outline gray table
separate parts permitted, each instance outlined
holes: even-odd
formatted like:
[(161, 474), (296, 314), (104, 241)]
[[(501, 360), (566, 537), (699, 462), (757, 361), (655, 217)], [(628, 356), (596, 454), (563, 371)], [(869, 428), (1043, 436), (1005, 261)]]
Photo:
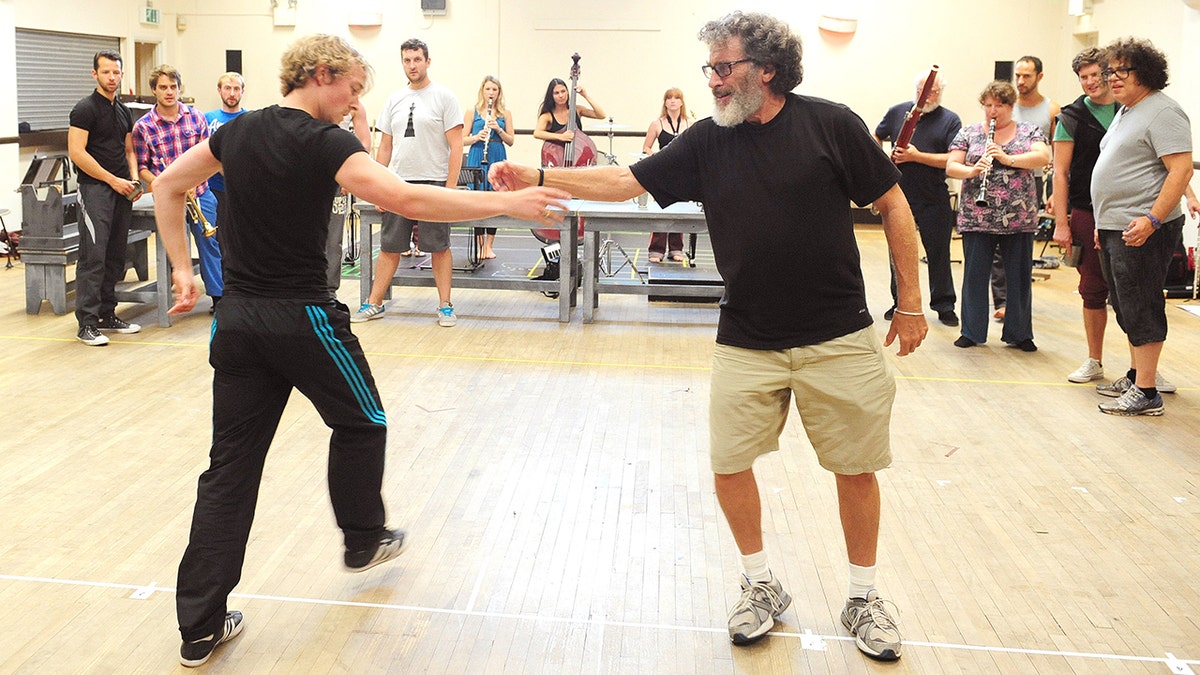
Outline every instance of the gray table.
[[(576, 219), (571, 215), (554, 227), (541, 229), (556, 229), (560, 232), (561, 252), (560, 278), (556, 281), (532, 279), (478, 276), (454, 273), (452, 285), (457, 288), (473, 288), (544, 291), (558, 293), (559, 319), (561, 323), (570, 323), (571, 309), (575, 305), (577, 280), (573, 275), (575, 266), (567, 262), (576, 260), (578, 253), (578, 242), (575, 236), (561, 237), (562, 232), (576, 232)], [(374, 253), (377, 225), (381, 223), (382, 213), (369, 203), (355, 202), (355, 208), (359, 210), (360, 252), (360, 302), (365, 302), (370, 294), (375, 264)], [(468, 237), (474, 238), (473, 227), (528, 230), (532, 227), (529, 222), (505, 216), (500, 216), (481, 220), (452, 223), (453, 228), (467, 228)], [(392, 280), (392, 286), (416, 286), (431, 287), (435, 286), (432, 274), (416, 276), (396, 274)]]
[(703, 211), (699, 205), (691, 202), (676, 203), (664, 209), (653, 203), (641, 208), (634, 202), (600, 202), (584, 201), (572, 203), (572, 215), (584, 218), (584, 237), (582, 282), (583, 304), (583, 323), (593, 322), (600, 292), (682, 297), (708, 297), (715, 292), (712, 284), (682, 284), (660, 285), (619, 283), (604, 283), (599, 276), (601, 237), (602, 232), (634, 232), (638, 233), (669, 232), (696, 233), (706, 231), (707, 227)]
[[(155, 305), (155, 313), (159, 327), (170, 327), (173, 323), (168, 311), (174, 304), (172, 289), (171, 265), (167, 257), (166, 250), (157, 236), (155, 236), (156, 264), (156, 273), (154, 281), (126, 290), (117, 289), (116, 297), (119, 302), (137, 302)], [(131, 231), (143, 230), (157, 233), (152, 194), (146, 194), (134, 204), (131, 226)], [(184, 227), (189, 249), (191, 244), (189, 228)], [(193, 263), (193, 272), (198, 274), (198, 266)]]

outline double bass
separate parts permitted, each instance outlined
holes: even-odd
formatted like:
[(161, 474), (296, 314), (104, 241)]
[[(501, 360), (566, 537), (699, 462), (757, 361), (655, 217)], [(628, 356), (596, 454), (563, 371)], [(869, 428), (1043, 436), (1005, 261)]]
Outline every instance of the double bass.
[[(557, 141), (545, 141), (541, 153), (541, 166), (546, 167), (582, 167), (595, 165), (598, 154), (594, 143), (577, 125), (576, 90), (580, 73), (580, 54), (576, 52), (572, 57), (572, 66), (570, 72), (570, 84), (568, 88), (567, 121), (565, 130), (573, 134), (572, 140), (564, 143)], [(559, 238), (559, 230), (533, 229), (533, 235), (546, 243), (558, 242)], [(581, 218), (579, 228), (579, 238), (583, 238), (583, 224)], [(553, 121), (553, 110), (550, 117)]]

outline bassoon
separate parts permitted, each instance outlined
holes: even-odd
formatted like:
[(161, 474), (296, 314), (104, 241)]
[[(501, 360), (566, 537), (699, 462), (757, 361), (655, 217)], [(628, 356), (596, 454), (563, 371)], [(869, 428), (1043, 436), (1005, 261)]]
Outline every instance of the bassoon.
[(928, 76), (914, 105), (906, 115), (899, 133), (893, 144), (893, 149), (902, 149), (908, 147), (920, 117), (924, 113), (923, 109), (932, 95), (940, 67), (935, 63), (931, 68)]

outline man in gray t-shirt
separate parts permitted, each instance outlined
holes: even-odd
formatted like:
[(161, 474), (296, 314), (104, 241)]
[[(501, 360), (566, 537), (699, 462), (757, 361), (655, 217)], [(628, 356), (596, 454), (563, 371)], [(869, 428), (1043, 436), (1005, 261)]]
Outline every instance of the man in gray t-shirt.
[[(402, 62), (409, 85), (390, 96), (377, 121), (381, 139), (376, 159), (408, 182), (443, 186), (452, 189), (456, 187), (462, 163), (462, 136), (463, 114), (456, 98), (447, 88), (432, 81), (427, 72), (430, 62), (427, 44), (411, 38), (401, 45)], [(402, 255), (409, 255), (409, 245), (416, 222), (396, 214), (385, 213), (381, 230), (381, 248), (370, 295), (350, 320), (360, 322), (382, 317), (385, 310), (383, 302)], [(441, 327), (455, 326), (456, 318), (450, 297), (453, 266), (449, 240), (450, 224), (421, 221), (418, 232), (421, 246), (430, 253), (432, 270), (440, 302), (436, 318)]]
[(1161, 91), (1167, 84), (1167, 58), (1147, 40), (1121, 39), (1106, 48), (1107, 65), (1102, 72), (1121, 107), (1100, 144), (1100, 154), (1093, 170), (1091, 194), (1095, 210), (1098, 244), (1117, 320), (1130, 343), (1131, 367), (1126, 375), (1111, 383), (1097, 385), (1097, 392), (1116, 399), (1099, 405), (1100, 412), (1117, 415), (1162, 415), (1163, 405), (1157, 373), (1158, 361), (1168, 332), (1163, 291), (1167, 267), (1181, 235), (1184, 219), (1179, 203), (1193, 174), (1190, 122), (1180, 106)]

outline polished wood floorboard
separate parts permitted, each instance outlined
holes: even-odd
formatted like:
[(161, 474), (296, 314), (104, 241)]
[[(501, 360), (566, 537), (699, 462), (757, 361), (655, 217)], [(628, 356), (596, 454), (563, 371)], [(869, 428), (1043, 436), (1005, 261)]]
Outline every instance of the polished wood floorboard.
[[(356, 575), (345, 573), (324, 483), (327, 430), (306, 400), (296, 395), (285, 412), (269, 459), (242, 580), (230, 605), (246, 612), (246, 631), (214, 654), (209, 671), (248, 673), (867, 673), (1154, 673), (1200, 671), (1200, 318), (1171, 305), (1162, 372), (1179, 387), (1162, 417), (1125, 419), (1098, 414), (1094, 389), (1064, 379), (1086, 357), (1074, 271), (1063, 267), (1034, 284), (1036, 354), (1002, 347), (997, 323), (987, 345), (963, 351), (951, 345), (958, 332), (931, 320), (929, 339), (916, 355), (891, 360), (899, 378), (893, 426), (895, 466), (880, 474), (884, 500), (879, 581), (882, 593), (898, 605), (907, 646), (899, 664), (875, 664), (860, 655), (837, 622), (847, 584), (833, 479), (817, 466), (795, 414), (783, 432), (782, 451), (758, 462), (768, 553), (794, 601), (771, 636), (748, 649), (730, 647), (724, 617), (737, 592), (738, 557), (714, 497), (706, 453), (708, 372), (717, 313), (714, 305), (659, 304), (634, 296), (603, 296), (595, 325), (558, 324), (556, 303), (530, 291), (457, 291), (458, 327), (436, 326), (433, 289), (397, 288), (385, 319), (356, 326), (383, 397), (390, 428), (385, 494), (391, 522), (410, 530), (411, 548), (396, 562)], [(210, 438), (209, 316), (202, 310), (160, 330), (146, 309), (123, 305), (120, 313), (146, 327), (101, 349), (77, 344), (73, 315), (25, 315), (21, 266), (0, 273), (0, 650), (0, 673), (165, 672), (180, 670), (172, 588)], [(879, 230), (860, 231), (871, 305), (877, 319), (888, 306), (886, 249)], [(1118, 376), (1128, 364), (1123, 337), (1112, 319), (1106, 343), (1108, 374)], [(340, 296), (357, 299), (357, 285), (348, 279)]]

